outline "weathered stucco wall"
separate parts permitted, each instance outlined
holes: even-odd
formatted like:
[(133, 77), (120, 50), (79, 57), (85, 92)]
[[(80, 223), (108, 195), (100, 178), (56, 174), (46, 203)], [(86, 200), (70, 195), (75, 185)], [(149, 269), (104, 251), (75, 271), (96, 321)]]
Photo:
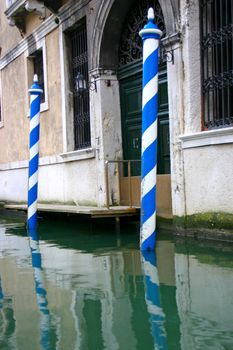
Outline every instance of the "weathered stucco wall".
[(231, 143), (227, 145), (219, 145), (186, 149), (184, 151), (184, 164), (186, 191), (186, 202), (187, 214), (190, 215), (198, 213), (215, 212), (233, 213), (233, 190), (232, 181), (233, 167), (232, 154), (233, 148)]
[(62, 153), (63, 149), (62, 138), (62, 127), (61, 104), (61, 89), (60, 66), (59, 43), (59, 31), (56, 29), (46, 37), (47, 70), (48, 90), (48, 103), (49, 109), (41, 114), (41, 132), (40, 153), (42, 157), (45, 156)]
[[(43, 19), (42, 17), (35, 14), (33, 13), (35, 12), (28, 12), (27, 16), (25, 18), (25, 30), (26, 28), (25, 36), (29, 35), (35, 29), (39, 26), (43, 24)], [(48, 10), (45, 10), (45, 16), (47, 17), (49, 14)]]
[[(5, 151), (0, 153), (0, 163), (6, 163), (28, 159), (29, 125), (29, 98), (27, 82), (28, 81), (27, 62), (27, 52), (25, 52), (9, 64), (1, 71), (2, 87), (2, 104), (4, 125), (0, 130), (0, 148)], [(63, 148), (62, 139), (61, 97), (60, 63), (59, 54), (59, 43), (58, 30), (55, 30), (47, 36), (45, 40), (47, 60), (48, 100), (48, 110), (41, 113), (40, 146), (40, 153), (41, 157), (56, 154), (62, 153)]]
[(5, 55), (8, 51), (16, 45), (22, 38), (19, 31), (15, 26), (13, 27), (9, 26), (7, 18), (5, 14), (4, 13), (6, 10), (6, 2), (5, 0), (1, 0), (0, 3), (0, 34), (1, 32), (0, 38), (1, 56)]
[[(92, 160), (84, 160), (77, 162), (65, 162), (49, 164), (44, 165), (40, 164), (39, 171), (39, 176), (38, 185), (39, 190), (38, 201), (44, 203), (51, 203), (70, 204), (84, 206), (90, 205), (94, 206), (98, 204), (98, 188), (96, 182), (97, 176), (97, 172), (94, 159)], [(0, 170), (0, 200), (8, 202), (25, 203), (27, 202), (28, 187), (28, 173), (27, 162), (24, 162), (25, 164), (17, 166), (18, 164), (12, 165), (12, 169)], [(42, 159), (41, 163), (45, 161)]]
[(28, 144), (29, 122), (27, 106), (27, 100), (28, 96), (26, 94), (27, 89), (25, 75), (25, 63), (24, 56), (22, 55), (1, 71), (2, 87), (2, 105), (4, 125), (0, 130), (0, 163), (5, 163), (29, 158), (28, 157)]

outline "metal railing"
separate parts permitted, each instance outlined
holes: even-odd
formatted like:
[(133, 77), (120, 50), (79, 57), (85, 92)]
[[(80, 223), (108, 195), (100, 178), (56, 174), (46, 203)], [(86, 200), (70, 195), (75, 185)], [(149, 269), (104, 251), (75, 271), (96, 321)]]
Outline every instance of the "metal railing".
[(105, 171), (106, 191), (106, 206), (109, 210), (110, 206), (109, 195), (109, 164), (116, 164), (117, 168), (117, 175), (119, 194), (119, 201), (120, 199), (120, 164), (127, 164), (128, 183), (129, 201), (129, 205), (131, 209), (132, 207), (132, 195), (131, 176), (131, 163), (141, 162), (141, 160), (106, 160), (105, 163)]

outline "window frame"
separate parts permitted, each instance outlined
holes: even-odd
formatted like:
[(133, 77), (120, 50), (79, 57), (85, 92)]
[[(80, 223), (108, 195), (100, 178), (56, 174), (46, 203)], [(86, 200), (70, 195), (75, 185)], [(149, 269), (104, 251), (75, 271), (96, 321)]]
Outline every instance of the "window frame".
[[(48, 91), (47, 70), (47, 64), (46, 45), (45, 38), (43, 38), (43, 39), (37, 42), (36, 44), (29, 48), (26, 55), (27, 59), (27, 73), (28, 89), (30, 88), (33, 83), (34, 72), (34, 68), (33, 55), (36, 52), (41, 50), (42, 52), (43, 64), (43, 68), (44, 88), (44, 102), (41, 102), (40, 108), (40, 112), (43, 112), (49, 109), (48, 96)], [(29, 103), (30, 103), (28, 98), (28, 109), (30, 108)]]
[[(219, 129), (233, 126), (233, 104), (230, 100), (230, 96), (233, 89), (232, 81), (233, 71), (233, 52), (232, 47), (233, 37), (232, 33), (233, 27), (232, 18), (233, 8), (231, 8), (231, 14), (228, 16), (228, 8), (224, 8), (220, 3), (219, 17), (216, 16), (218, 3), (216, 1), (200, 0), (200, 34), (201, 66), (201, 87), (202, 109), (202, 130), (208, 130)], [(233, 5), (229, 3), (229, 7)]]
[[(74, 151), (79, 151), (85, 149), (89, 149), (91, 146), (91, 122), (90, 97), (88, 85), (89, 77), (88, 43), (87, 30), (87, 25), (86, 18), (83, 18), (73, 27), (69, 29), (66, 34), (68, 43), (67, 47), (69, 59), (69, 64), (70, 88), (72, 92), (73, 96), (73, 147)], [(87, 90), (80, 95), (76, 92), (75, 87), (75, 77), (78, 71), (83, 74), (87, 83)], [(76, 39), (79, 44), (75, 47), (73, 46)], [(76, 52), (78, 56), (74, 56), (74, 52)], [(77, 65), (76, 60), (81, 63)], [(73, 61), (75, 61), (75, 65), (73, 65)]]

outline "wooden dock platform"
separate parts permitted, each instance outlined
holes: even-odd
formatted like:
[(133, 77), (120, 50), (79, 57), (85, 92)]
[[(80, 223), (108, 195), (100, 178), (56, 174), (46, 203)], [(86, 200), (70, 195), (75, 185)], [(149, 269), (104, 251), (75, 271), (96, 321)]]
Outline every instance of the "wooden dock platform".
[[(139, 215), (140, 211), (140, 207), (118, 206), (112, 206), (108, 208), (106, 207), (92, 207), (86, 206), (86, 207), (74, 205), (49, 204), (38, 204), (38, 212), (47, 212), (60, 213), (77, 214), (88, 215), (93, 218), (121, 217), (130, 216), (134, 216)], [(18, 210), (27, 211), (27, 204), (5, 204), (3, 208), (14, 210)]]

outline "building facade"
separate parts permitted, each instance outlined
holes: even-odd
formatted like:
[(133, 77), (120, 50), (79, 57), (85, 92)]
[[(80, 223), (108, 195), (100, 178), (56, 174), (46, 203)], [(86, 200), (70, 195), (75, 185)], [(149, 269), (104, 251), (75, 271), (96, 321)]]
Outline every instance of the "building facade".
[[(60, 1), (11, 0), (1, 2), (0, 17), (1, 34), (0, 39), (1, 54), (0, 65), (1, 108), (0, 133), (0, 201), (21, 203), (27, 201), (29, 116), (29, 101), (28, 90), (32, 83), (34, 73), (38, 74), (40, 83), (44, 91), (41, 103), (40, 158), (39, 181), (39, 201), (43, 203), (75, 204), (81, 206), (105, 206), (108, 200), (112, 204), (127, 204), (124, 188), (129, 169), (121, 160), (138, 160), (131, 163), (131, 184), (133, 193), (139, 193), (141, 141), (142, 45), (138, 32), (145, 24), (148, 6), (154, 7), (157, 24), (163, 32), (159, 74), (158, 207), (161, 215), (170, 210), (173, 216), (182, 218), (197, 215), (205, 218), (219, 217), (232, 221), (233, 209), (232, 161), (233, 139), (233, 112), (232, 93), (233, 49), (232, 42), (233, 0), (216, 1), (159, 0), (149, 1), (98, 0)], [(81, 78), (85, 78), (87, 88), (81, 91), (76, 88)], [(108, 180), (106, 176), (106, 160), (109, 168)]]

